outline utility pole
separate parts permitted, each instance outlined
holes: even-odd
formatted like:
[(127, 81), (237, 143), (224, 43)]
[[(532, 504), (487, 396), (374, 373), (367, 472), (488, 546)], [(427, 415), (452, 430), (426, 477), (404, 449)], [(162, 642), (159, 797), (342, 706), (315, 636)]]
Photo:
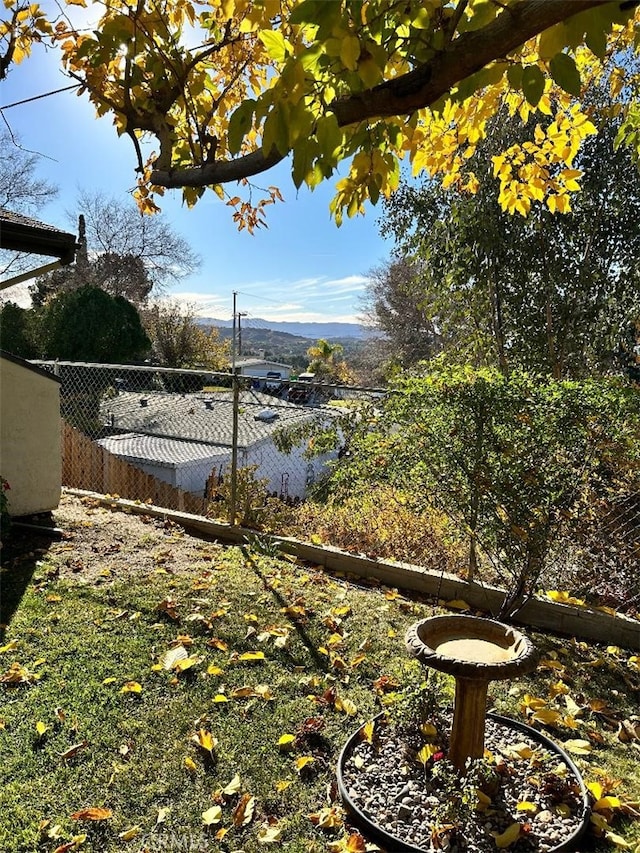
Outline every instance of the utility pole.
[(242, 356), (242, 338), (241, 319), (243, 316), (246, 317), (248, 313), (244, 312), (238, 312), (237, 317), (238, 315), (238, 356)]
[(236, 520), (237, 486), (238, 452), (238, 426), (239, 404), (239, 384), (236, 372), (236, 336), (237, 292), (233, 291), (232, 349), (232, 388), (233, 392), (232, 415), (232, 443), (230, 496), (229, 519), (230, 526), (235, 526)]

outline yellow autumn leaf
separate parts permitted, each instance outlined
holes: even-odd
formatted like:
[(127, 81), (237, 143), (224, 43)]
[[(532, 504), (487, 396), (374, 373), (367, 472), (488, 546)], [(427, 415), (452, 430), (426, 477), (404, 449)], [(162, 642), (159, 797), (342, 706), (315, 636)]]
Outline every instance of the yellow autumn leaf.
[(223, 670), (217, 666), (211, 663), (207, 669), (207, 674), (214, 676), (219, 676), (224, 674)]
[(108, 685), (116, 682), (118, 680), (114, 677), (106, 677), (102, 682), (103, 685)]
[(251, 662), (263, 660), (265, 659), (265, 654), (261, 651), (250, 651), (240, 654), (237, 660), (244, 662)]
[(201, 728), (197, 733), (192, 736), (191, 740), (204, 751), (208, 753), (213, 757), (213, 751), (217, 745), (218, 741), (209, 730)]
[(557, 711), (547, 708), (542, 708), (534, 713), (531, 717), (531, 720), (543, 723), (544, 724), (551, 725), (557, 722), (561, 719), (561, 714)]
[(227, 696), (221, 693), (219, 693), (214, 696), (213, 701), (213, 702), (218, 704), (220, 703), (224, 703), (229, 702), (229, 700)]
[(138, 682), (134, 681), (127, 681), (121, 689), (120, 692), (123, 693), (130, 693), (139, 694), (142, 690), (142, 686)]
[(519, 839), (521, 832), (521, 825), (518, 823), (512, 823), (502, 834), (493, 834), (495, 839), (496, 846), (500, 849), (505, 849)]
[(16, 649), (18, 647), (18, 643), (15, 639), (6, 644), (0, 647), (0, 654)]
[(205, 826), (209, 826), (214, 825), (220, 822), (222, 818), (222, 809), (220, 805), (215, 805), (202, 813), (202, 820)]
[(470, 605), (465, 601), (461, 599), (455, 599), (446, 602), (446, 606), (451, 609), (462, 611), (470, 611), (471, 609)]
[(370, 744), (374, 743), (373, 742), (373, 737), (375, 725), (374, 720), (370, 720), (364, 724), (361, 729), (362, 735), (364, 740)]
[(522, 801), (517, 803), (516, 807), (517, 811), (521, 811), (534, 813), (538, 811), (538, 807), (535, 803), (528, 801)]
[(618, 848), (628, 850), (632, 849), (632, 845), (626, 841), (626, 840), (616, 833), (611, 831), (606, 831), (606, 837), (608, 841)]
[(608, 795), (600, 798), (593, 804), (592, 808), (595, 812), (616, 809), (620, 808), (622, 804), (621, 800), (617, 797)]
[(291, 785), (293, 784), (293, 780), (277, 780), (274, 784), (274, 786), (279, 793), (284, 791)]
[(438, 733), (436, 727), (430, 723), (426, 722), (421, 724), (420, 725), (420, 731), (424, 738), (430, 739), (436, 737)]
[(278, 822), (264, 825), (258, 832), (257, 838), (260, 844), (278, 843), (282, 841), (282, 827)]
[(295, 739), (295, 735), (291, 734), (285, 733), (278, 740), (277, 744), (282, 751), (286, 750), (290, 748), (293, 743)]
[(314, 757), (308, 755), (306, 756), (301, 756), (296, 759), (295, 763), (296, 771), (300, 772), (307, 766), (315, 761)]
[(236, 773), (232, 779), (227, 785), (226, 787), (222, 789), (222, 794), (226, 796), (233, 796), (238, 793), (241, 787), (241, 780), (239, 774)]
[(184, 761), (185, 766), (190, 772), (194, 772), (197, 771), (197, 766), (195, 762), (194, 762), (192, 758), (187, 756)]
[(48, 731), (50, 727), (45, 724), (45, 723), (41, 721), (37, 721), (35, 725), (36, 731), (39, 737), (41, 737)]
[(581, 739), (574, 739), (564, 742), (563, 747), (569, 752), (576, 755), (586, 755), (592, 752), (592, 746), (589, 741)]
[(352, 701), (347, 698), (337, 696), (335, 701), (334, 706), (338, 711), (342, 711), (350, 716), (355, 716), (358, 710), (356, 705)]
[(137, 837), (140, 833), (140, 827), (136, 825), (120, 833), (119, 833), (118, 837), (122, 840), (127, 842), (132, 840)]
[(440, 751), (440, 747), (432, 744), (426, 744), (418, 751), (417, 756), (418, 760), (424, 765), (428, 762), (431, 757)]

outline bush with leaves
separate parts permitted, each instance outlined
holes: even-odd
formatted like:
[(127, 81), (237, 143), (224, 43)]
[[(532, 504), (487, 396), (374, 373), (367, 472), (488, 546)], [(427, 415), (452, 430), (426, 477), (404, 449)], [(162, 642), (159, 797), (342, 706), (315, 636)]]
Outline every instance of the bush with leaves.
[(496, 370), (439, 365), (425, 377), (403, 377), (374, 422), (368, 419), (351, 439), (351, 455), (334, 470), (330, 485), (335, 497), (345, 496), (358, 484), (383, 484), (406, 491), (418, 503), (439, 508), (455, 520), (470, 540), (469, 579), (477, 572), (480, 549), (507, 590), (500, 617), (511, 618), (536, 590), (561, 534), (567, 533), (592, 500), (617, 488), (622, 478), (637, 477), (640, 454), (640, 403), (636, 390), (616, 380), (561, 381), (537, 378), (519, 371), (505, 377)]

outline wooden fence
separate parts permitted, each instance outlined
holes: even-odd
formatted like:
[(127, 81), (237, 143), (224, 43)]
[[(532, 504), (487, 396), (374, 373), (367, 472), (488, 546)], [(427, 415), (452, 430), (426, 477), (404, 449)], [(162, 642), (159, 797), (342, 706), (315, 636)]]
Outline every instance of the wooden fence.
[(204, 499), (175, 487), (147, 473), (109, 452), (63, 420), (62, 425), (62, 482), (64, 486), (109, 495), (117, 495), (126, 499), (198, 515), (205, 515), (206, 505)]

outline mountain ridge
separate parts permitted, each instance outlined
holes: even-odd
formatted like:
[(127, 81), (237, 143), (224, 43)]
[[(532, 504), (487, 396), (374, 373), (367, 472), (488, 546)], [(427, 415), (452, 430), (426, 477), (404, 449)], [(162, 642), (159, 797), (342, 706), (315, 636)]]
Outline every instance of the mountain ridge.
[[(342, 340), (351, 338), (361, 340), (371, 337), (373, 333), (363, 325), (358, 323), (332, 322), (271, 321), (257, 318), (242, 321), (242, 329), (259, 329), (286, 333), (304, 338), (335, 340)], [(220, 328), (232, 328), (232, 321), (206, 317), (202, 317), (198, 319), (200, 325), (214, 326)]]

